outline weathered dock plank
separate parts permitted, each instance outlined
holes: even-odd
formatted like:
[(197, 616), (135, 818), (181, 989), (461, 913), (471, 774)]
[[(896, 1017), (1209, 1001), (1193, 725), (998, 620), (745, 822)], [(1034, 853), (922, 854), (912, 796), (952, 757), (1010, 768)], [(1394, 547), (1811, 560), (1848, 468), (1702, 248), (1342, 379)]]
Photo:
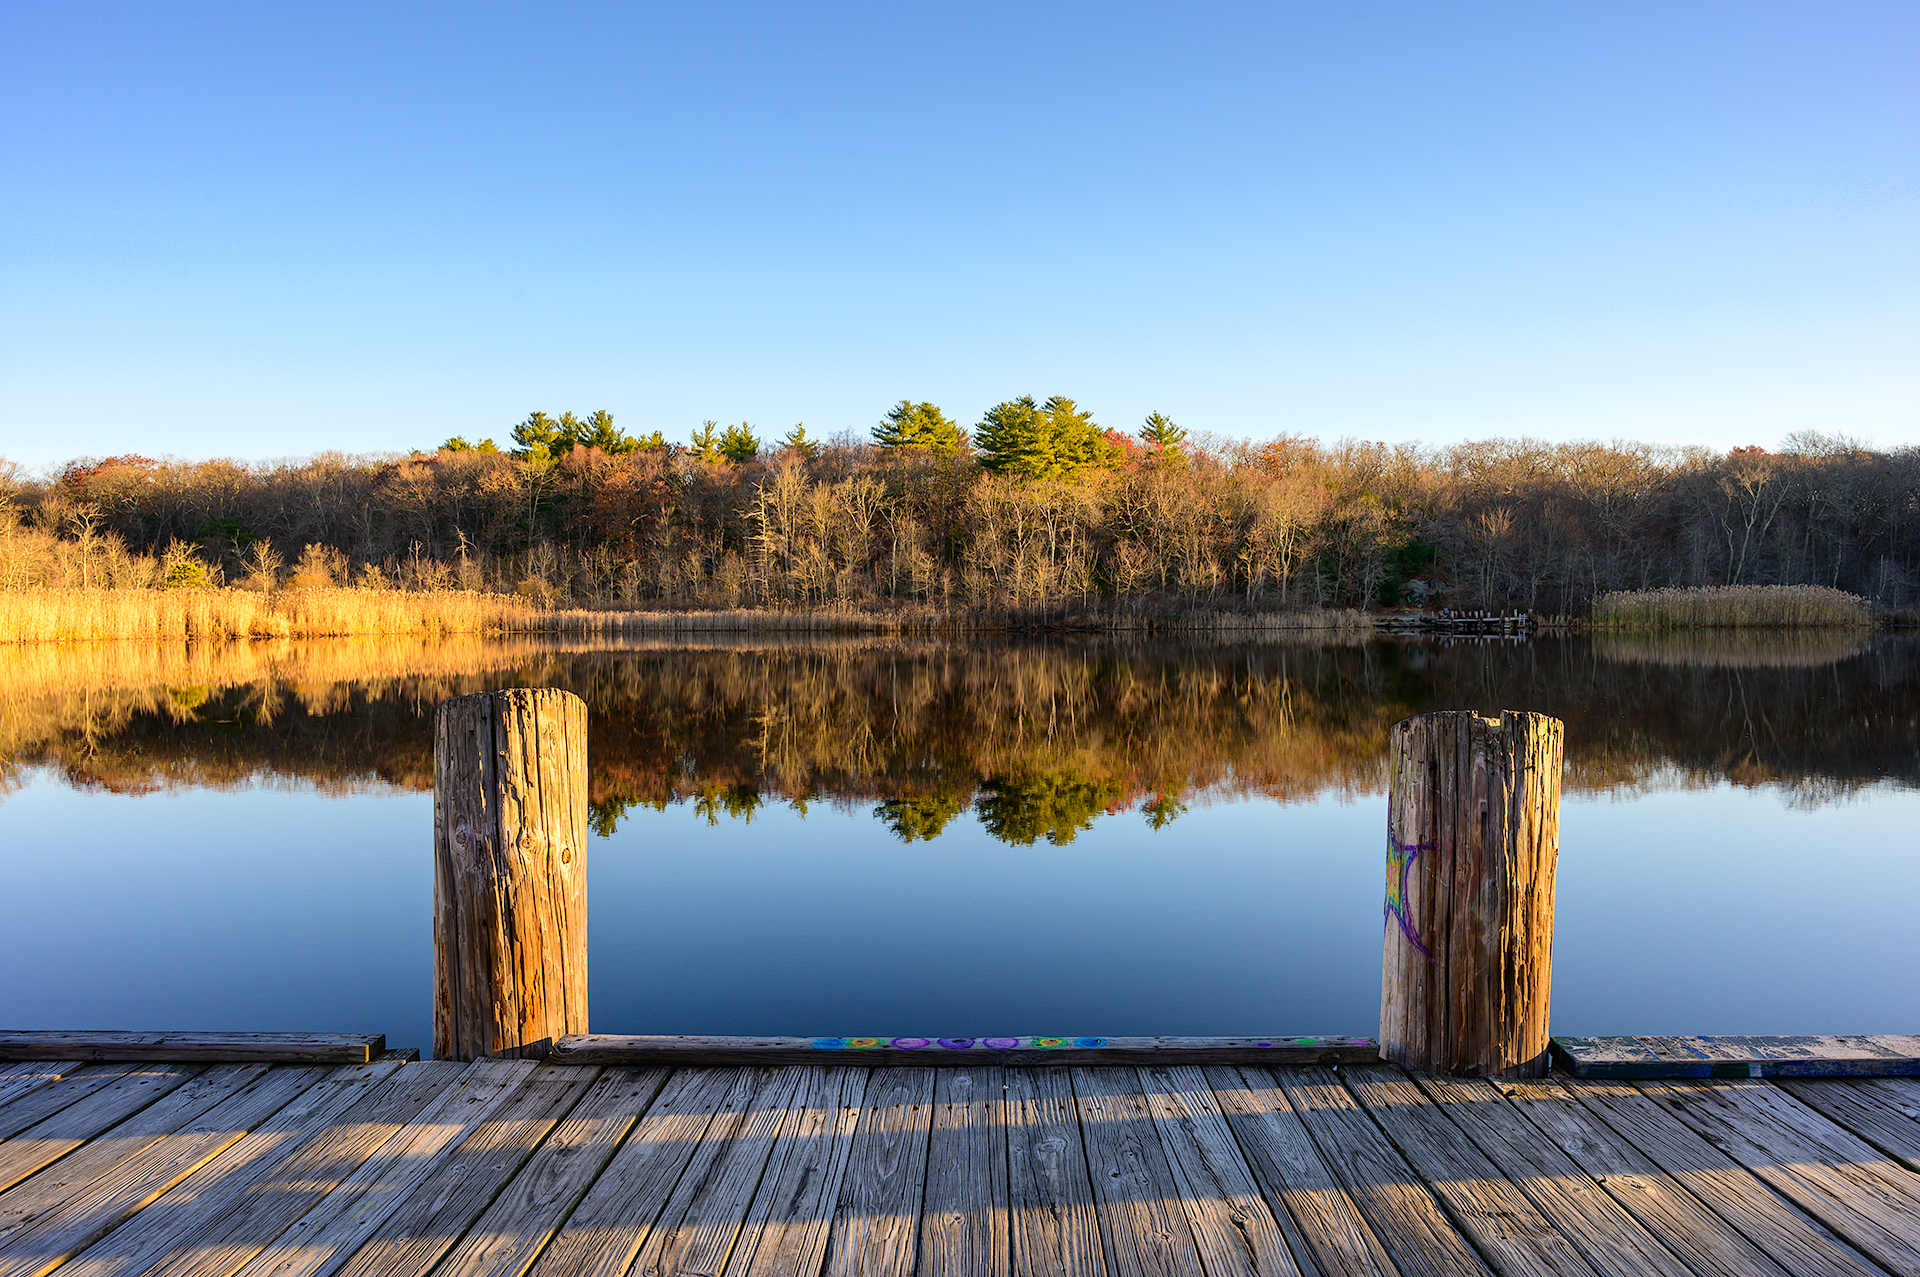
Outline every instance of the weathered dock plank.
[[(93, 1064), (17, 1098), (41, 1115), (14, 1144), (56, 1158), (0, 1196), (0, 1277), (637, 1277), (825, 1274), (1301, 1277), (1639, 1277), (1920, 1277), (1920, 1178), (1899, 1157), (1920, 1083), (1902, 1079), (1775, 1083), (1767, 1079), (1470, 1081), (1402, 1072), (1397, 1066), (1191, 1066), (854, 1068), (834, 1063), (634, 1069), (521, 1061), (336, 1066), (153, 1063)], [(142, 1098), (137, 1079), (170, 1078), (161, 1094)]]
[(1172, 1277), (1204, 1271), (1188, 1220), (1178, 1207), (1179, 1192), (1134, 1069), (1074, 1069), (1071, 1075), (1075, 1104), (1082, 1132), (1109, 1271), (1114, 1277)]
[(1787, 1277), (1789, 1270), (1776, 1263), (1725, 1220), (1714, 1214), (1676, 1181), (1553, 1082), (1515, 1082), (1502, 1088), (1506, 1096), (1546, 1142), (1563, 1151), (1610, 1196), (1702, 1277)]
[(1857, 1277), (1870, 1277), (1883, 1271), (1829, 1229), (1798, 1210), (1756, 1178), (1728, 1152), (1681, 1123), (1629, 1081), (1568, 1080), (1563, 1088), (1635, 1149), (1646, 1156), (1677, 1183), (1791, 1273)]
[(1804, 1116), (1780, 1112), (1755, 1092), (1761, 1088), (1791, 1104), (1791, 1098), (1762, 1081), (1750, 1087), (1722, 1081), (1643, 1081), (1636, 1084), (1668, 1112), (1731, 1155), (1757, 1177), (1891, 1272), (1907, 1277), (1920, 1277), (1920, 1182), (1856, 1138), (1800, 1105)]
[(316, 1134), (288, 1158), (188, 1226), (146, 1272), (152, 1277), (230, 1277), (318, 1203), (419, 1113), (433, 1103), (466, 1067), (461, 1065), (433, 1062), (406, 1066)]
[(1489, 1271), (1474, 1248), (1454, 1227), (1434, 1196), (1434, 1189), (1414, 1169), (1340, 1081), (1338, 1074), (1318, 1066), (1274, 1071), (1288, 1101), (1301, 1118), (1331, 1168), (1401, 1272), (1408, 1275), (1472, 1275), (1482, 1277)]
[(20, 1097), (60, 1080), (81, 1066), (83, 1062), (78, 1060), (44, 1060), (36, 1059), (12, 1064), (0, 1069), (0, 1108)]
[(1577, 1246), (1597, 1270), (1620, 1277), (1660, 1274), (1664, 1277), (1689, 1277), (1691, 1270), (1580, 1168), (1563, 1148), (1539, 1138), (1539, 1132), (1508, 1104), (1498, 1087), (1487, 1081), (1415, 1075), (1416, 1083), (1512, 1184), (1516, 1185), (1548, 1220)]
[(1005, 1112), (1008, 1134), (1010, 1240), (1014, 1277), (1075, 1277), (1106, 1272), (1087, 1161), (1070, 1085), (1065, 1070), (1008, 1070)]
[(135, 1070), (132, 1065), (90, 1064), (16, 1098), (0, 1109), (0, 1141), (9, 1140), (71, 1105), (75, 1104)]
[(236, 1271), (246, 1277), (326, 1277), (337, 1269), (453, 1150), (497, 1109), (537, 1065), (520, 1059), (475, 1061), (310, 1208)]
[(1577, 1077), (1625, 1079), (1769, 1077), (1920, 1076), (1920, 1035), (1830, 1035), (1826, 1036), (1728, 1036), (1554, 1037), (1551, 1044), (1556, 1064)]
[(1006, 1132), (1001, 1116), (1005, 1074), (997, 1067), (980, 1066), (940, 1070), (936, 1078), (926, 1191), (920, 1219), (918, 1274), (922, 1277), (1003, 1277), (1010, 1267)]
[(425, 1179), (339, 1269), (340, 1277), (417, 1277), (431, 1269), (515, 1176), (545, 1138), (583, 1096), (600, 1071), (591, 1067), (541, 1065)]
[(530, 1270), (540, 1277), (623, 1277), (712, 1124), (720, 1123), (720, 1137), (735, 1128), (765, 1079), (750, 1069), (686, 1070), (674, 1076), (632, 1130)]
[(788, 1118), (778, 1133), (764, 1177), (727, 1263), (726, 1277), (778, 1277), (787, 1273), (819, 1273), (823, 1263), (833, 1212), (851, 1155), (870, 1075), (868, 1070), (829, 1067), (806, 1069)]
[(1780, 1079), (1780, 1088), (1916, 1172), (1920, 1172), (1920, 1079), (1827, 1080)]
[(560, 1037), (553, 1047), (553, 1059), (569, 1063), (692, 1065), (754, 1065), (839, 1063), (864, 1067), (1095, 1066), (1174, 1064), (1354, 1064), (1378, 1061), (1378, 1046), (1371, 1038), (1343, 1036), (1224, 1037), (992, 1037), (970, 1038), (856, 1037), (724, 1037), (583, 1034)]
[(240, 1139), (223, 1148), (162, 1196), (62, 1267), (69, 1277), (107, 1277), (143, 1272), (178, 1242), (231, 1202), (259, 1177), (270, 1173), (392, 1076), (401, 1066), (401, 1061), (383, 1060), (370, 1065), (339, 1067), (325, 1072), (321, 1079)]
[(441, 1277), (518, 1277), (523, 1274), (611, 1160), (637, 1121), (648, 1111), (669, 1076), (665, 1069), (612, 1069), (603, 1074), (561, 1124), (499, 1194), (435, 1271)]
[(721, 1271), (763, 1174), (779, 1128), (790, 1108), (805, 1069), (788, 1066), (761, 1078), (736, 1127), (722, 1131), (718, 1120), (701, 1141), (700, 1147), (647, 1237), (629, 1272), (634, 1277), (676, 1277), (681, 1274), (705, 1276)]
[[(170, 1064), (121, 1066), (121, 1071), (85, 1096), (85, 1102), (63, 1106), (35, 1124), (9, 1136), (0, 1146), (0, 1190), (8, 1189), (180, 1087), (202, 1070), (197, 1066)], [(50, 1094), (56, 1087), (40, 1093)]]
[(47, 1210), (85, 1190), (90, 1184), (251, 1083), (268, 1070), (262, 1065), (213, 1066), (114, 1126), (91, 1138), (56, 1163), (0, 1193), (0, 1249)]
[(872, 1075), (833, 1217), (824, 1270), (828, 1277), (906, 1277), (913, 1272), (933, 1110), (935, 1073), (924, 1068), (884, 1068)]
[(1277, 1220), (1265, 1204), (1245, 1158), (1199, 1066), (1136, 1070), (1135, 1085), (1141, 1090), (1171, 1167), (1177, 1194), (1205, 1268), (1210, 1277), (1300, 1277), (1302, 1270), (1289, 1248)]
[(1385, 1066), (1343, 1070), (1343, 1080), (1409, 1162), (1447, 1206), (1454, 1219), (1503, 1277), (1595, 1277), (1596, 1269), (1558, 1228), (1403, 1073)]
[(136, 1153), (76, 1186), (91, 1145), (11, 1191), (39, 1190), (31, 1201), (21, 1201), (19, 1228), (9, 1231), (0, 1247), (0, 1277), (41, 1277), (120, 1226), (311, 1088), (325, 1075), (321, 1068), (290, 1067), (263, 1073), (263, 1065), (218, 1066), (134, 1119), (140, 1121), (223, 1069), (237, 1069), (254, 1075), (243, 1087), (230, 1091), (207, 1111), (189, 1116)]
[(75, 1058), (93, 1061), (353, 1064), (370, 1062), (386, 1051), (384, 1035), (338, 1034), (80, 1031), (0, 1031), (0, 1060)]
[(1316, 1270), (1327, 1277), (1395, 1277), (1398, 1271), (1379, 1240), (1326, 1165), (1302, 1121), (1268, 1072), (1217, 1065), (1203, 1071), (1216, 1099), (1302, 1271), (1312, 1277)]

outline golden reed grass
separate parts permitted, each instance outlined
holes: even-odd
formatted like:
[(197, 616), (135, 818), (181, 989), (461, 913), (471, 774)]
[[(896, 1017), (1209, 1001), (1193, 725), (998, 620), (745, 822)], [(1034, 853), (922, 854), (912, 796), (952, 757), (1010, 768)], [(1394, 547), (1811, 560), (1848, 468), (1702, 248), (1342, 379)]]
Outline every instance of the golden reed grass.
[[(530, 634), (583, 635), (648, 634), (894, 634), (1019, 628), (1032, 618), (984, 613), (947, 613), (934, 609), (874, 614), (837, 608), (803, 612), (744, 609), (672, 612), (548, 610), (511, 595), (454, 590), (422, 591), (316, 588), (268, 592), (245, 589), (83, 589), (34, 587), (0, 592), (0, 643), (72, 642), (135, 640), (167, 642), (313, 638), (370, 635)], [(1359, 611), (1329, 609), (1276, 613), (1199, 612), (1152, 618), (1123, 613), (1090, 616), (1079, 622), (1091, 629), (1154, 632), (1191, 631), (1238, 635), (1336, 631), (1347, 634), (1370, 633), (1371, 621)]]
[(1832, 627), (1867, 628), (1873, 624), (1870, 603), (1862, 597), (1829, 587), (1802, 585), (1768, 585), (1616, 592), (1600, 596), (1594, 604), (1592, 624), (1601, 629), (1683, 629)]
[(663, 613), (544, 610), (511, 595), (458, 591), (411, 591), (328, 588), (291, 590), (272, 594), (244, 589), (28, 589), (0, 591), (0, 643), (66, 642), (111, 640), (204, 641), (337, 637), (361, 635), (538, 634), (584, 635), (641, 632), (855, 632), (890, 628), (887, 619), (847, 613), (773, 613), (752, 611)]

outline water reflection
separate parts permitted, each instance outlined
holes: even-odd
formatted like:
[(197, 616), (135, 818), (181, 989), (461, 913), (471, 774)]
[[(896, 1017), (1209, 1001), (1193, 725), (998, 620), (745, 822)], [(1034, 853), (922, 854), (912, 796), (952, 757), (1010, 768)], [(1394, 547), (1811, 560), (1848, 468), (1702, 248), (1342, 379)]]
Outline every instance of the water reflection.
[(15, 969), (0, 993), (0, 1021), (21, 1026), (386, 1031), (401, 1046), (430, 1040), (431, 724), (434, 705), (459, 693), (530, 683), (574, 689), (591, 707), (593, 1019), (604, 1032), (918, 1034), (1368, 1032), (1378, 1017), (1382, 801), (1387, 728), (1405, 715), (1439, 708), (1531, 708), (1563, 717), (1568, 728), (1554, 984), (1556, 1032), (1910, 1032), (1920, 1011), (1903, 923), (1917, 885), (1910, 838), (1920, 791), (1920, 645), (1907, 636), (1782, 643), (1731, 636), (1704, 641), (1380, 642), (1346, 645), (805, 643), (614, 651), (503, 643), (372, 640), (194, 649), (111, 646), (0, 652), (1, 922)]
[(73, 785), (127, 794), (291, 780), (327, 792), (430, 789), (432, 707), (448, 696), (511, 685), (562, 686), (584, 697), (591, 711), (590, 791), (596, 830), (610, 836), (633, 809), (688, 802), (706, 821), (751, 820), (771, 804), (866, 804), (901, 843), (935, 839), (970, 811), (994, 838), (1017, 845), (1069, 843), (1100, 817), (1129, 811), (1160, 829), (1208, 795), (1295, 801), (1378, 792), (1390, 723), (1437, 708), (1530, 708), (1566, 720), (1569, 793), (1628, 793), (1720, 783), (1783, 788), (1793, 806), (1818, 807), (1876, 782), (1920, 782), (1920, 670), (1912, 637), (1786, 639), (1730, 634), (1697, 638), (1251, 645), (1020, 641), (997, 644), (823, 641), (608, 650), (527, 642), (372, 640), (166, 648), (122, 645), (29, 649), (0, 656), (0, 768), (52, 765)]

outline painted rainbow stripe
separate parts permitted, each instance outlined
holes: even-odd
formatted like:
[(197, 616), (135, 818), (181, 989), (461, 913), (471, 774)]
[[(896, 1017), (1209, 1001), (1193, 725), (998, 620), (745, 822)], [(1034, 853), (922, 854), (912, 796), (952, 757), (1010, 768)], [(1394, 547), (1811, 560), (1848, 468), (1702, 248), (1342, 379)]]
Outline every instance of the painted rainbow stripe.
[[(840, 1051), (886, 1049), (908, 1051), (936, 1050), (958, 1051), (982, 1049), (999, 1050), (1100, 1049), (1111, 1045), (1111, 1039), (1103, 1037), (946, 1037), (931, 1039), (916, 1037), (824, 1037), (811, 1040), (811, 1049), (834, 1052)], [(1240, 1040), (1246, 1045), (1263, 1048), (1327, 1045), (1370, 1045), (1371, 1038), (1335, 1037), (1297, 1037)]]

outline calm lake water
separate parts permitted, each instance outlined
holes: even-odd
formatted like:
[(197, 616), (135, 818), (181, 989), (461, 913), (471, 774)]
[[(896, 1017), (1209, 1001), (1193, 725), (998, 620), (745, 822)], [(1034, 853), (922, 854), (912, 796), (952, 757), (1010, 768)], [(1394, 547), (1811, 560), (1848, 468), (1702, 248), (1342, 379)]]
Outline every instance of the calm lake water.
[(519, 642), (363, 640), (200, 649), (111, 646), (0, 652), (0, 1027), (384, 1031), (394, 1045), (431, 1045), (431, 711), (446, 696), (510, 685), (563, 686), (590, 706), (592, 1023), (608, 1033), (968, 1035), (1373, 1033), (1378, 1018), (1386, 729), (1403, 716), (1443, 708), (1543, 710), (1568, 723), (1552, 1017), (1557, 1033), (1920, 1032), (1912, 950), (1920, 871), (1920, 647), (1907, 637), (1770, 641), (1702, 640), (1227, 644), (809, 642), (576, 651)]

